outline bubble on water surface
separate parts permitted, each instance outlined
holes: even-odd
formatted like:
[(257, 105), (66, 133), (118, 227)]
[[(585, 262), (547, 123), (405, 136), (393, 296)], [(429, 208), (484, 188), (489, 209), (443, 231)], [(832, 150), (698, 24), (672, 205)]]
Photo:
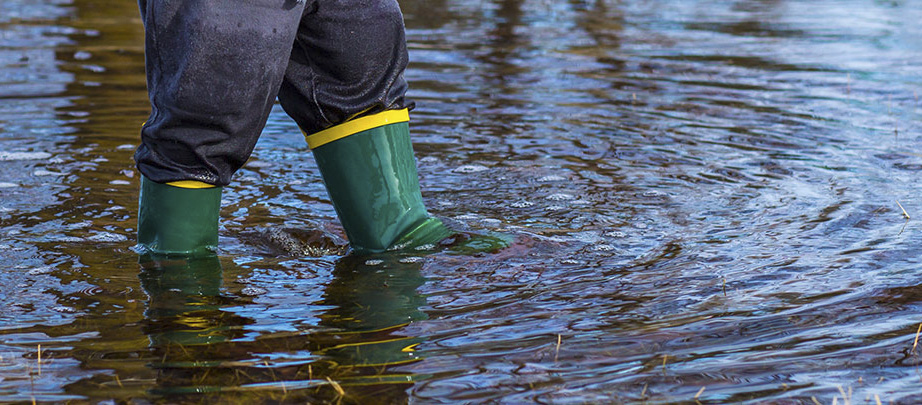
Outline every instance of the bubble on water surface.
[(418, 251), (432, 250), (435, 248), (435, 244), (424, 244), (422, 245), (418, 246), (414, 249)]
[(378, 259), (371, 259), (365, 261), (365, 265), (370, 266), (376, 266), (381, 264), (385, 261)]
[(539, 183), (540, 182), (552, 182), (563, 181), (567, 180), (565, 177), (557, 175), (547, 175), (549, 176), (545, 176), (538, 178)]
[(32, 160), (36, 160), (47, 159), (53, 156), (49, 153), (45, 152), (6, 152), (0, 151), (0, 161)]
[(260, 287), (249, 286), (247, 287), (246, 287), (241, 290), (241, 294), (245, 296), (257, 296), (265, 294), (269, 291), (265, 289)]
[(30, 275), (37, 275), (48, 274), (54, 271), (55, 269), (54, 267), (46, 266), (44, 267), (40, 267), (32, 269), (27, 272)]
[(132, 150), (136, 148), (136, 146), (131, 144), (124, 144), (116, 147), (116, 150)]
[(19, 187), (19, 185), (14, 183), (0, 182), (0, 188), (10, 188)]
[(64, 306), (57, 306), (53, 308), (52, 309), (52, 310), (57, 312), (64, 313), (75, 313), (78, 311), (72, 307)]
[(464, 165), (454, 169), (452, 172), (465, 174), (474, 173), (480, 172), (488, 170), (487, 166), (477, 165)]
[(33, 173), (34, 176), (56, 176), (63, 175), (63, 173), (53, 172), (46, 170), (42, 169), (38, 169), (40, 170), (35, 170)]
[(510, 207), (515, 208), (525, 208), (530, 207), (535, 205), (536, 204), (530, 201), (520, 200), (522, 201), (517, 201), (510, 204)]
[(96, 233), (85, 240), (95, 242), (123, 242), (129, 240), (126, 236), (119, 234), (108, 232), (99, 232), (101, 233)]
[(76, 51), (73, 56), (75, 60), (81, 60), (81, 61), (90, 59), (92, 56), (92, 54), (86, 51)]
[(71, 236), (58, 235), (56, 236), (51, 236), (46, 240), (50, 242), (69, 243), (78, 243), (83, 242), (86, 240), (83, 238)]
[(604, 236), (616, 238), (624, 238), (628, 235), (626, 233), (619, 231), (612, 231), (605, 233)]
[(109, 182), (109, 184), (116, 185), (130, 185), (131, 183), (131, 182), (124, 180), (113, 180)]
[(592, 250), (596, 251), (605, 252), (611, 251), (615, 250), (615, 247), (611, 245), (605, 244), (599, 244), (592, 247)]
[(572, 195), (573, 194), (561, 193), (556, 193), (547, 196), (546, 199), (553, 201), (567, 201), (576, 199), (576, 196)]
[(582, 264), (582, 262), (578, 260), (572, 259), (564, 259), (560, 261), (560, 263), (565, 264), (572, 264), (577, 265)]
[(399, 262), (408, 264), (421, 262), (423, 259), (422, 257), (418, 257), (412, 256), (414, 257), (408, 257), (400, 259)]

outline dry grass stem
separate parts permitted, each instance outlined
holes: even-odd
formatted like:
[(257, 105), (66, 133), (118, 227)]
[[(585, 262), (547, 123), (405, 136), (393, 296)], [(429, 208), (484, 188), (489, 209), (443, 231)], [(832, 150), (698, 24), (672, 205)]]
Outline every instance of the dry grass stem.
[(328, 382), (334, 389), (340, 397), (341, 397), (345, 396), (345, 392), (341, 386), (336, 382), (329, 377), (325, 377)]
[(875, 400), (877, 405), (882, 405), (882, 403), (878, 395), (876, 394), (875, 393), (874, 398)]
[(842, 386), (841, 385), (837, 387), (843, 398), (843, 401), (845, 405), (850, 405), (851, 389), (851, 387), (849, 387), (849, 392), (847, 395), (846, 393)]
[(42, 345), (38, 344), (37, 349), (37, 356), (38, 374), (40, 375), (42, 374), (41, 365), (42, 361), (41, 360), (41, 346)]
[(816, 398), (815, 396), (811, 396), (811, 398), (814, 404), (818, 405), (822, 405)]
[(903, 216), (907, 219), (908, 219), (912, 218), (910, 216), (897, 199), (896, 202), (901, 209), (902, 211)]
[(694, 397), (695, 400), (697, 401), (701, 394), (705, 391), (706, 387), (701, 387)]
[(913, 345), (911, 350), (911, 354), (915, 355), (915, 350), (917, 346), (919, 341), (920, 333), (922, 333), (922, 323), (920, 323), (919, 328), (918, 326)]
[(562, 336), (559, 334), (558, 333), (557, 340), (555, 354), (555, 362), (559, 361), (558, 360), (559, 352), (562, 341)]

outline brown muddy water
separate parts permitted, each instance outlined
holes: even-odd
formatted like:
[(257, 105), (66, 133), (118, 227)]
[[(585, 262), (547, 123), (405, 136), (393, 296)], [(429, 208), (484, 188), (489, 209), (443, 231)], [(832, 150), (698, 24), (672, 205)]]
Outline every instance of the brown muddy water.
[(147, 107), (141, 29), (135, 2), (107, 0), (2, 0), (0, 13), (0, 402), (58, 402), (603, 403), (916, 403), (922, 401), (922, 347), (915, 346), (922, 315), (922, 123), (922, 7), (915, 1), (403, 0), (411, 52), (411, 95), (418, 103), (412, 123), (425, 199), (432, 212), (463, 229), (501, 231), (515, 236), (515, 245), (495, 255), (397, 254), (363, 258), (289, 253), (282, 244), (319, 230), (334, 236), (340, 231), (311, 156), (296, 127), (277, 107), (252, 158), (224, 194), (219, 258), (188, 263), (143, 261), (133, 250), (139, 181), (131, 159)]

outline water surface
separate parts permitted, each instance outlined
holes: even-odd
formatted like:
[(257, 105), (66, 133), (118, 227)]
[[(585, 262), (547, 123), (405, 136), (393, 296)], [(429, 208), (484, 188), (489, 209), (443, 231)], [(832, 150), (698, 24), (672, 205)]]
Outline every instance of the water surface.
[(875, 403), (912, 403), (922, 398), (921, 347), (914, 347), (922, 308), (922, 234), (920, 100), (922, 89), (922, 11), (912, 2), (768, 0), (762, 1), (403, 0), (411, 57), (412, 127), (425, 199), (431, 211), (462, 229), (506, 232), (516, 237), (515, 245), (497, 254), (473, 256), (406, 253), (363, 258), (291, 253), (277, 235), (342, 234), (312, 158), (295, 125), (276, 107), (253, 156), (223, 196), (220, 256), (191, 263), (152, 261), (133, 252), (139, 178), (130, 160), (148, 111), (143, 68), (143, 35), (133, 2), (74, 0), (0, 2), (0, 269), (0, 402), (130, 400), (193, 402), (223, 400), (343, 402), (667, 403), (704, 402)]

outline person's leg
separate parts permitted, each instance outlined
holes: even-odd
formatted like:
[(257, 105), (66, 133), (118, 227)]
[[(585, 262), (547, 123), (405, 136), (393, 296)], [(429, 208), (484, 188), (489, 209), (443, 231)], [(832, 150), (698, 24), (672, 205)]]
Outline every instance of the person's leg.
[(407, 125), (409, 104), (405, 98), (407, 85), (403, 75), (408, 60), (402, 15), (396, 0), (333, 0), (308, 4), (279, 95), (283, 108), (298, 124), (305, 134), (316, 159), (331, 199), (352, 246), (359, 253), (379, 252), (390, 249), (438, 242), (451, 234), (438, 220), (429, 216), (423, 204)]
[(217, 222), (221, 186), (228, 184), (232, 175), (246, 162), (263, 128), (282, 81), (303, 11), (303, 2), (294, 0), (254, 0), (243, 2), (220, 0), (139, 0), (145, 31), (145, 48), (148, 88), (152, 111), (141, 132), (141, 143), (135, 154), (137, 166), (142, 175), (142, 188), (139, 217), (139, 244), (155, 253), (186, 254), (212, 249), (217, 242)]

